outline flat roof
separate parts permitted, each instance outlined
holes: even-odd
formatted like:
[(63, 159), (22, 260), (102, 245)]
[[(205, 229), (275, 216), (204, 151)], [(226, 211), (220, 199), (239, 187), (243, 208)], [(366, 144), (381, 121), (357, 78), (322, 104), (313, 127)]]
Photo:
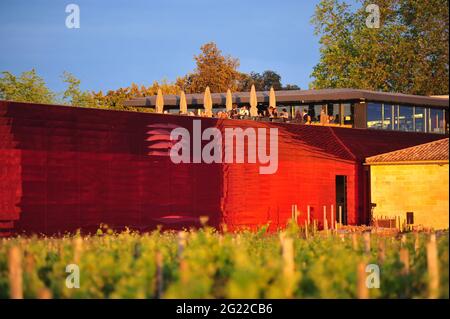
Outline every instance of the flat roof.
[[(275, 91), (278, 104), (296, 105), (312, 103), (317, 103), (358, 101), (369, 101), (396, 104), (419, 105), (449, 108), (449, 98), (412, 95), (408, 94), (380, 92), (374, 91), (355, 89), (320, 89), (318, 90), (285, 90)], [(154, 96), (133, 98), (123, 103), (127, 106), (146, 107), (154, 107), (156, 102), (156, 95)], [(186, 94), (186, 100), (189, 107), (203, 107), (203, 93), (198, 93), (194, 94)], [(232, 92), (233, 103), (240, 104), (248, 104), (250, 99), (250, 92)], [(180, 95), (169, 94), (164, 96), (164, 106), (168, 108), (177, 108), (179, 105)], [(219, 105), (224, 106), (226, 101), (226, 93), (212, 93), (212, 101), (215, 106)], [(269, 103), (269, 91), (256, 91), (258, 103)]]

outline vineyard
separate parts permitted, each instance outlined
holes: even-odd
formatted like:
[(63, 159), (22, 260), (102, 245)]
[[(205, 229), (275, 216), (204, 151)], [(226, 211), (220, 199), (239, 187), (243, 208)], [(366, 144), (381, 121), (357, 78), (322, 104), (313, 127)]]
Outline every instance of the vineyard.
[[(281, 233), (267, 233), (265, 227), (256, 232), (220, 233), (209, 227), (185, 232), (166, 232), (156, 231), (144, 234), (127, 231), (116, 233), (104, 227), (92, 236), (69, 235), (58, 237), (17, 237), (0, 239), (0, 298), (445, 298), (449, 297), (448, 264), (449, 232), (431, 233), (408, 233), (391, 235), (373, 232), (324, 231), (307, 230), (293, 226)], [(366, 279), (370, 274), (365, 267), (370, 264), (379, 265), (379, 288), (367, 289)], [(71, 272), (66, 272), (71, 263), (79, 267), (79, 288), (69, 288), (66, 283)]]

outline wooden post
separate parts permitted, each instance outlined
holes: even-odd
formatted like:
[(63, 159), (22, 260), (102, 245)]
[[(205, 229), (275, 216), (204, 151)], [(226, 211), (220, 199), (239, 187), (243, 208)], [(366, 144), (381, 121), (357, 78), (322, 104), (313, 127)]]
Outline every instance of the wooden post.
[(406, 243), (407, 239), (405, 234), (402, 234), (401, 239), (401, 247), (402, 247), (406, 246)]
[(385, 259), (385, 240), (383, 239), (379, 239), (378, 246), (378, 262), (381, 266), (384, 263)]
[(368, 289), (366, 283), (366, 279), (365, 264), (362, 262), (360, 262), (357, 267), (357, 295), (358, 299), (367, 299), (369, 298), (369, 294)]
[(418, 255), (420, 248), (420, 240), (419, 235), (416, 231), (415, 236), (415, 240), (414, 244), (415, 254)]
[(308, 226), (310, 223), (310, 207), (311, 206), (307, 205), (307, 220)]
[(38, 291), (37, 296), (38, 299), (52, 299), (52, 295), (51, 291), (47, 288), (43, 288)]
[(315, 236), (315, 232), (317, 231), (317, 222), (315, 218), (313, 221), (313, 233)]
[(403, 267), (401, 273), (404, 276), (409, 274), (410, 263), (409, 262), (409, 252), (407, 249), (403, 248), (401, 248), (400, 251), (400, 260), (403, 265)]
[(328, 231), (328, 225), (326, 213), (326, 206), (323, 206), (323, 226), (325, 231)]
[(284, 264), (283, 265), (283, 272), (285, 277), (287, 278), (291, 278), (294, 273), (295, 269), (294, 258), (294, 253), (293, 242), (292, 238), (291, 238), (284, 236), (280, 236), (281, 245), (282, 251), (282, 256)]
[(305, 239), (308, 239), (308, 223), (305, 219)]
[(364, 232), (363, 234), (364, 246), (364, 250), (366, 254), (370, 254), (371, 248), (371, 237), (370, 232)]
[(342, 225), (342, 206), (339, 206), (339, 223), (341, 227)]
[(182, 254), (183, 253), (186, 242), (186, 232), (182, 231), (181, 230), (178, 234), (178, 258), (181, 258)]
[(9, 275), (10, 299), (23, 299), (23, 288), (22, 283), (23, 285), (22, 268), (22, 253), (19, 247), (15, 246), (10, 248), (8, 257)]
[(358, 250), (358, 244), (357, 237), (356, 233), (352, 233), (352, 244), (353, 250), (356, 250), (354, 251)]
[(83, 240), (80, 236), (76, 237), (73, 244), (74, 246), (74, 260), (75, 264), (79, 264), (83, 247)]
[(431, 234), (429, 242), (427, 244), (427, 259), (429, 287), (429, 293), (428, 295), (430, 299), (435, 299), (439, 298), (439, 272), (438, 255), (436, 242), (436, 238), (435, 234)]
[(156, 298), (160, 299), (162, 298), (163, 286), (163, 260), (163, 256), (161, 252), (157, 250), (156, 255), (156, 281), (157, 281), (156, 285), (157, 290), (156, 291)]
[(335, 224), (334, 217), (334, 205), (331, 205), (331, 221), (330, 219), (331, 225), (330, 224), (331, 228), (331, 229), (335, 229), (334, 224)]

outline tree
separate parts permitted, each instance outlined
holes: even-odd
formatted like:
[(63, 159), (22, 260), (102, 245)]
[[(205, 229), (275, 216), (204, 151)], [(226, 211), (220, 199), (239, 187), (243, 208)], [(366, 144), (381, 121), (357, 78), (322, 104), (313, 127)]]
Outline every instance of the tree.
[(360, 1), (360, 8), (353, 12), (345, 2), (337, 0), (322, 0), (317, 6), (312, 22), (315, 26), (316, 34), (320, 35), (321, 55), (320, 61), (314, 68), (312, 75), (314, 79), (311, 85), (314, 88), (341, 88), (346, 87), (426, 95), (439, 94), (448, 94), (449, 67), (448, 62), (448, 2), (444, 0), (419, 1), (415, 0), (377, 0), (380, 11), (380, 28), (368, 28), (365, 23), (368, 15), (365, 11), (366, 6), (373, 1)]
[(35, 68), (24, 72), (18, 77), (9, 72), (2, 72), (2, 77), (0, 77), (0, 99), (22, 102), (41, 103), (55, 103), (55, 94), (49, 89), (47, 87), (44, 80), (36, 74)]
[(182, 84), (185, 90), (190, 93), (197, 93), (204, 92), (204, 91), (208, 85), (210, 88), (211, 92), (224, 92), (229, 88), (232, 90), (237, 90), (241, 74), (236, 70), (239, 66), (239, 60), (231, 57), (232, 56), (223, 56), (221, 51), (219, 50), (214, 42), (210, 42), (201, 47), (201, 54), (194, 56), (196, 63), (196, 68), (193, 73), (186, 75), (183, 79), (179, 79), (178, 82)]
[(80, 88), (80, 80), (70, 73), (65, 71), (63, 74), (63, 81), (68, 85), (66, 89), (63, 94), (63, 101), (73, 106), (78, 106), (82, 107), (95, 106), (96, 104), (92, 94), (88, 92), (83, 92)]

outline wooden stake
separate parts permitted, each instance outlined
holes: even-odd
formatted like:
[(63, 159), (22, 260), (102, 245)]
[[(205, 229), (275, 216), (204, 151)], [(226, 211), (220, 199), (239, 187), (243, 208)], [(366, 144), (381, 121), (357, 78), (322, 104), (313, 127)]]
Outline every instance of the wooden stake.
[(427, 244), (427, 263), (428, 269), (429, 291), (429, 299), (435, 299), (439, 298), (439, 271), (438, 256), (435, 233), (430, 235), (430, 240)]
[(356, 250), (354, 251), (358, 250), (358, 244), (357, 237), (356, 233), (352, 233), (352, 244), (353, 250)]
[(80, 237), (76, 237), (74, 241), (74, 260), (75, 264), (79, 264), (83, 247), (83, 239)]
[(178, 234), (178, 258), (181, 258), (183, 252), (186, 244), (186, 236), (187, 236), (186, 232), (182, 231), (181, 230)]
[(307, 223), (309, 226), (310, 222), (310, 207), (311, 206), (307, 205)]
[(357, 267), (357, 295), (358, 299), (367, 299), (369, 298), (369, 294), (368, 289), (366, 283), (366, 279), (365, 264), (362, 262), (360, 262)]
[(156, 276), (157, 286), (156, 297), (157, 299), (161, 299), (162, 297), (164, 280), (163, 275), (163, 256), (161, 252), (157, 250), (156, 255)]
[(305, 239), (308, 239), (308, 223), (305, 219)]
[(380, 239), (378, 243), (378, 262), (381, 266), (384, 263), (385, 259), (385, 241), (384, 239)]
[(364, 249), (366, 254), (370, 254), (371, 248), (371, 242), (370, 233), (368, 232), (364, 232), (363, 235), (364, 245)]
[(414, 247), (416, 255), (418, 255), (420, 248), (420, 240), (419, 235), (416, 231), (415, 236), (415, 238)]
[(407, 249), (403, 248), (401, 248), (400, 251), (400, 260), (403, 265), (403, 267), (401, 273), (404, 276), (409, 274), (410, 265), (409, 260), (409, 252)]
[(325, 231), (328, 231), (328, 225), (326, 213), (326, 206), (323, 206), (323, 226)]
[(43, 288), (39, 290), (37, 296), (38, 299), (52, 299), (52, 295), (51, 291), (47, 288)]
[(334, 205), (331, 205), (331, 221), (330, 219), (331, 224), (331, 226), (330, 224), (331, 229), (335, 229), (334, 224), (335, 224), (334, 217)]
[(23, 285), (22, 268), (22, 253), (19, 247), (15, 246), (10, 248), (9, 253), (8, 263), (9, 269), (9, 275), (10, 299), (23, 299), (23, 288), (22, 283)]
[(339, 206), (339, 223), (341, 227), (342, 224), (342, 206)]

